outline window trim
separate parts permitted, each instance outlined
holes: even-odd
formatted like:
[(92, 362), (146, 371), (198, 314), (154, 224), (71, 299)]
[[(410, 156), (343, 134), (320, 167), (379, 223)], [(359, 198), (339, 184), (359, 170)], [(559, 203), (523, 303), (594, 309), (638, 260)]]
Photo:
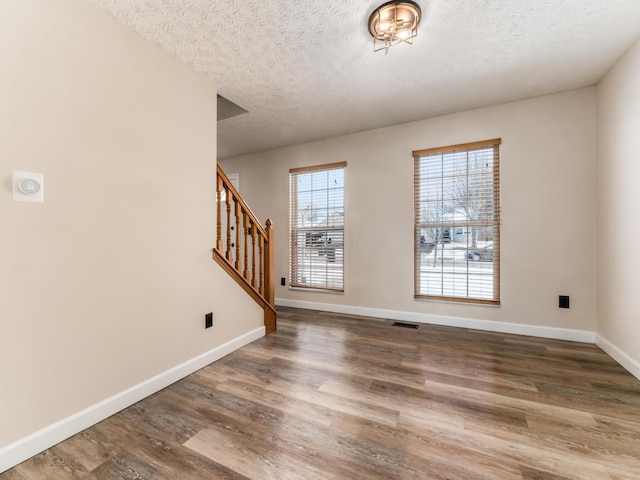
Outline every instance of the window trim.
[[(500, 138), (426, 149), (416, 150), (412, 152), (414, 160), (414, 299), (429, 300), (459, 303), (500, 306), (501, 302), (500, 279), (500, 233), (501, 217), (500, 194), (500, 146), (502, 142)], [(492, 181), (493, 201), (493, 262), (493, 299), (484, 299), (472, 297), (458, 297), (447, 295), (419, 294), (420, 278), (419, 264), (420, 246), (420, 231), (418, 214), (420, 199), (419, 189), (420, 159), (426, 156), (468, 152), (487, 148), (494, 148)]]
[[(294, 246), (297, 229), (294, 228), (294, 210), (292, 200), (292, 179), (299, 174), (301, 174), (342, 169), (346, 169), (347, 161), (326, 164), (292, 168), (289, 171), (289, 180), (290, 184), (289, 199), (289, 289), (336, 293), (344, 293), (344, 243), (345, 227), (344, 222), (341, 229), (328, 226), (326, 230), (335, 230), (342, 231), (343, 242), (342, 255), (342, 265), (341, 278), (342, 288), (332, 288), (328, 286), (321, 286), (309, 285), (298, 283), (294, 275), (295, 265), (297, 265), (296, 256), (294, 253)], [(345, 187), (343, 184), (343, 194)]]
[(317, 171), (345, 168), (347, 165), (347, 161), (343, 162), (338, 162), (327, 164), (310, 166), (293, 168), (289, 169), (289, 174), (296, 173), (294, 174), (303, 173), (307, 173)]

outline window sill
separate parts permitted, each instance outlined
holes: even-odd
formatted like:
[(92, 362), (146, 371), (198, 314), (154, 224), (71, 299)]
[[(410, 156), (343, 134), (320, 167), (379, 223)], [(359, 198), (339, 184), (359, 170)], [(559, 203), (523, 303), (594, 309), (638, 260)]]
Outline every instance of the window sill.
[(287, 288), (291, 291), (312, 292), (317, 293), (334, 294), (343, 295), (345, 290), (337, 290), (318, 288), (310, 287), (306, 287), (290, 286)]

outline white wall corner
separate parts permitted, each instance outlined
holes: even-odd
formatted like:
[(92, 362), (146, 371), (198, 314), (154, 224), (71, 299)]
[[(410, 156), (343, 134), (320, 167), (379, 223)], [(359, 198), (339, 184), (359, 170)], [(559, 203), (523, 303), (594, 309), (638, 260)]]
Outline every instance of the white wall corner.
[(599, 347), (640, 381), (640, 363), (621, 350), (610, 342), (598, 334), (596, 337), (596, 345)]
[(0, 449), (0, 474), (39, 453), (151, 395), (244, 346), (266, 335), (264, 326), (253, 330), (230, 341), (132, 387), (85, 409), (57, 422)]
[(411, 322), (480, 330), (494, 332), (554, 339), (588, 343), (595, 343), (595, 332), (533, 325), (527, 325), (486, 320), (400, 311), (330, 304), (284, 299), (276, 299), (276, 305), (289, 307), (332, 312)]

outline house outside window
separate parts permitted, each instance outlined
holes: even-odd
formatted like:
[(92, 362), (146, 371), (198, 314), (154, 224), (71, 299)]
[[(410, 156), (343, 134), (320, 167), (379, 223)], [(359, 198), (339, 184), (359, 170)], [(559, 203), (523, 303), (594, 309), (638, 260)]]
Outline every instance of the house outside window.
[(290, 287), (336, 291), (340, 292), (344, 290), (344, 174), (346, 162), (290, 169)]
[(499, 155), (500, 139), (490, 140), (446, 147), (414, 151), (415, 281), (415, 298), (431, 299), (475, 303), (500, 304), (500, 222)]

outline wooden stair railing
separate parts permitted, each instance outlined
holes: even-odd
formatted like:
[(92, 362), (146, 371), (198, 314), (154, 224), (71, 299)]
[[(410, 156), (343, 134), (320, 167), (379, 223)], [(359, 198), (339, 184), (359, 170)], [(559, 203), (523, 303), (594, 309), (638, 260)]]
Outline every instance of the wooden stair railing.
[(217, 195), (217, 237), (213, 255), (214, 260), (223, 267), (264, 310), (264, 323), (267, 335), (276, 329), (276, 316), (274, 292), (274, 233), (271, 220), (267, 219), (265, 228), (260, 224), (251, 210), (218, 164), (216, 185)]

